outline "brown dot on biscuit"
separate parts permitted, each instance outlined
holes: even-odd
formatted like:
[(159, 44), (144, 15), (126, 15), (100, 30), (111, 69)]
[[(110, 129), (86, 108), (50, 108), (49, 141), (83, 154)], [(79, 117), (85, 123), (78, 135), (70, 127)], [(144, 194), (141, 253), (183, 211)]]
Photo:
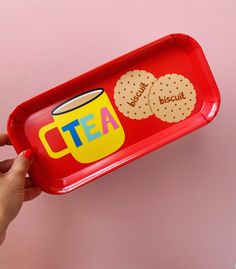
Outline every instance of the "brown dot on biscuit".
[(189, 99), (189, 101), (192, 101), (192, 99)]
[(187, 110), (190, 110), (190, 108), (187, 108)]
[(133, 93), (133, 91), (130, 92)]
[(170, 94), (172, 91), (169, 91)]
[(138, 106), (140, 110), (141, 107), (142, 106)]
[(180, 79), (180, 83), (181, 82), (184, 80)]
[(129, 114), (129, 111), (126, 112)]
[(184, 103), (184, 105), (187, 105), (187, 103)]
[(173, 112), (173, 110), (170, 111)]
[(126, 91), (126, 88), (122, 89), (125, 91)]
[(164, 117), (166, 117), (166, 114), (164, 114)]
[(173, 116), (173, 119), (175, 119), (175, 116)]
[(118, 94), (120, 94), (120, 91), (118, 91)]
[(178, 87), (175, 88), (178, 89)]
[(147, 79), (149, 79), (149, 76), (147, 76)]
[(146, 99), (146, 96), (144, 96), (144, 99)]
[(144, 110), (143, 114), (147, 113), (145, 112)]
[(160, 86), (161, 85), (164, 83), (160, 82)]
[(152, 104), (155, 105), (155, 102)]
[(118, 105), (122, 106), (122, 104), (120, 104)]
[(192, 94), (192, 92), (189, 93)]
[(178, 109), (181, 110), (181, 107)]
[(163, 89), (160, 89), (160, 91), (163, 91)]
[(166, 110), (167, 108), (168, 107), (163, 108)]
[(130, 82), (131, 81), (127, 81), (128, 85)]
[(177, 106), (177, 103), (174, 105)]
[(171, 78), (172, 77), (168, 77), (169, 81)]
[(139, 77), (142, 75), (138, 74)]
[(182, 113), (183, 116), (185, 113)]
[(159, 109), (156, 110), (159, 111)]
[(168, 84), (165, 85), (168, 87)]
[(123, 84), (122, 80), (120, 83), (121, 84)]
[(131, 77), (133, 77), (133, 74), (131, 74)]
[(133, 83), (134, 86), (137, 84)]
[(175, 80), (174, 83), (175, 84), (176, 84)]
[(124, 99), (125, 99), (125, 96), (121, 97)]
[(184, 85), (187, 87), (188, 85), (189, 84)]

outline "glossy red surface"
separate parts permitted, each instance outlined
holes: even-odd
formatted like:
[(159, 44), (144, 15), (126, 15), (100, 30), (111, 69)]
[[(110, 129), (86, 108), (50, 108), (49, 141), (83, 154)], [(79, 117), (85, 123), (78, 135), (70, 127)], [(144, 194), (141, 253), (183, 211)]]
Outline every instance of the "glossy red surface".
[[(10, 116), (8, 123), (8, 132), (15, 149), (19, 152), (27, 148), (32, 148), (34, 152), (34, 162), (30, 170), (30, 174), (36, 185), (46, 192), (56, 194), (66, 193), (87, 183), (106, 173), (115, 169), (186, 134), (209, 123), (215, 116), (219, 108), (220, 98), (218, 89), (203, 52), (198, 43), (192, 38), (183, 34), (172, 34), (129, 53), (88, 72), (72, 80), (39, 95), (17, 106)], [(38, 136), (39, 128), (53, 121), (50, 113), (57, 105), (74, 96), (95, 88), (104, 88), (116, 112), (125, 131), (126, 139), (121, 148), (114, 153), (94, 163), (83, 164), (78, 162), (70, 155), (57, 159), (50, 158), (44, 148)], [(115, 104), (113, 95), (116, 82), (122, 74), (135, 69), (145, 70), (154, 74), (156, 78), (166, 74), (175, 73), (185, 76), (193, 83), (197, 96), (197, 102), (191, 115), (184, 120), (177, 123), (170, 123), (159, 120), (153, 115), (146, 119), (139, 121), (129, 119), (119, 112)], [(66, 145), (56, 129), (47, 133), (47, 138), (55, 152), (63, 149)]]

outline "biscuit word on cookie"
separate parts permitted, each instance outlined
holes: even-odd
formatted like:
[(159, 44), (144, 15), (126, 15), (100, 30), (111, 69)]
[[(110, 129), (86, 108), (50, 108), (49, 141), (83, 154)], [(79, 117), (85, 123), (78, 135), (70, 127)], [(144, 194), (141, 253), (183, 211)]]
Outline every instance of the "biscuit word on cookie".
[(186, 99), (186, 98), (183, 92), (182, 92), (177, 95), (170, 96), (166, 97), (165, 95), (162, 99), (159, 95), (159, 100), (160, 104), (163, 104), (168, 103), (172, 101), (172, 102), (184, 99)]
[(139, 90), (138, 90), (133, 98), (131, 98), (131, 102), (127, 102), (127, 104), (128, 104), (133, 107), (134, 107), (136, 103), (139, 99), (139, 97), (141, 97), (143, 92), (144, 92), (148, 85), (149, 84), (146, 84), (142, 82), (140, 84)]

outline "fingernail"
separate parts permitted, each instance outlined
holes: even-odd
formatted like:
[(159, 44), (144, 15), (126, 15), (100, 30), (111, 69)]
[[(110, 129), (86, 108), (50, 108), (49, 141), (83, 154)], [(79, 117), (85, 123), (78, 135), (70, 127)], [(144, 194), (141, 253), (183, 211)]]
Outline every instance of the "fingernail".
[(34, 160), (33, 159), (33, 153), (32, 149), (26, 149), (28, 150), (24, 151), (23, 156), (24, 154), (24, 157), (28, 159), (30, 161)]

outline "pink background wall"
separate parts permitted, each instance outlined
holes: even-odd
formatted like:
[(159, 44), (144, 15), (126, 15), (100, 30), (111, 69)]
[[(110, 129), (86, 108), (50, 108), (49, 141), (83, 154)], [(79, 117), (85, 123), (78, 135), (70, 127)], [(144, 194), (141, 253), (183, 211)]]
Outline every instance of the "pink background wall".
[[(71, 0), (29, 0), (1, 2), (0, 13), (0, 107), (1, 111), (0, 130), (4, 131), (8, 116), (13, 107), (25, 100), (122, 54), (170, 33), (177, 32), (188, 33), (197, 39), (203, 47), (221, 92), (222, 104), (219, 115), (211, 124), (96, 181), (68, 195), (55, 197), (44, 193), (34, 201), (25, 204), (19, 215), (9, 228), (5, 244), (0, 249), (0, 268), (5, 269), (54, 269), (101, 269), (105, 268), (114, 269), (194, 268), (207, 269), (233, 268), (236, 257), (236, 150), (235, 135), (236, 130), (235, 117), (236, 86), (235, 64), (236, 31), (235, 0), (201, 0), (195, 1), (179, 0), (159, 1), (155, 0), (135, 1), (122, 0), (118, 1), (92, 0), (81, 1)], [(1, 152), (1, 159), (13, 156), (15, 151), (5, 147)]]

